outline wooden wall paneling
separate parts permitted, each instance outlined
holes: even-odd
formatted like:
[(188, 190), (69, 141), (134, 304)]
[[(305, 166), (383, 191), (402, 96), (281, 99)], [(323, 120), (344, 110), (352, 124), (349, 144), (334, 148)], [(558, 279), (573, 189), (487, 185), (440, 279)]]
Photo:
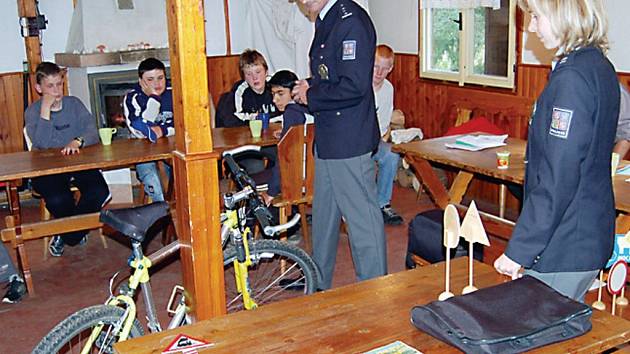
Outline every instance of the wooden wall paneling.
[(0, 153), (4, 153), (15, 152), (24, 150), (23, 133), (22, 134), (24, 123), (23, 118), (24, 108), (23, 85), (23, 73), (8, 73), (6, 74), (0, 74)]
[(208, 89), (213, 99), (215, 106), (217, 105), (221, 94), (230, 90), (233, 84), (238, 80), (240, 80), (240, 75), (238, 63), (239, 55), (230, 55), (232, 56), (210, 57), (207, 58), (208, 81)]
[[(27, 59), (30, 76), (30, 88), (29, 103), (37, 100), (39, 96), (35, 88), (35, 73), (36, 67), (42, 62), (41, 45), (39, 36), (29, 36), (24, 38)], [(18, 17), (33, 17), (37, 16), (37, 5), (35, 0), (17, 0), (18, 8)]]

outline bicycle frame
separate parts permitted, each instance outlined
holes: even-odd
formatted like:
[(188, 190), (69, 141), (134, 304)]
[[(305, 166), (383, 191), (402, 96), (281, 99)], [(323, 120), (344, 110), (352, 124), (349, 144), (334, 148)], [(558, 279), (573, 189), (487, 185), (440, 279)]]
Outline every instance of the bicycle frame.
[[(123, 341), (128, 339), (134, 321), (137, 315), (137, 309), (133, 297), (139, 285), (142, 289), (143, 296), (147, 313), (148, 322), (147, 326), (152, 333), (162, 331), (156, 312), (151, 290), (149, 269), (152, 265), (152, 261), (142, 253), (140, 242), (132, 242), (132, 250), (133, 258), (130, 259), (129, 266), (135, 269), (128, 281), (128, 289), (125, 294), (113, 295), (113, 289), (111, 289), (115, 275), (110, 282), (110, 296), (105, 304), (109, 306), (123, 307), (125, 310), (124, 314), (111, 332), (118, 333), (118, 341)], [(175, 310), (170, 310), (177, 291), (183, 291), (183, 287), (175, 286), (171, 295), (167, 309), (171, 313), (173, 313), (173, 317), (169, 323), (168, 329), (174, 328), (181, 324), (187, 313), (188, 309), (185, 304), (185, 300), (184, 296), (181, 297)], [(82, 354), (89, 353), (90, 349), (101, 333), (104, 325), (99, 325), (94, 328), (91, 333), (81, 352)], [(168, 254), (168, 251), (162, 254)]]
[(244, 232), (240, 232), (240, 227), (239, 210), (236, 206), (240, 200), (247, 198), (253, 191), (252, 189), (246, 189), (236, 194), (223, 196), (226, 205), (225, 220), (222, 225), (222, 234), (227, 233), (226, 241), (231, 238), (237, 253), (237, 258), (234, 262), (235, 278), (238, 293), (242, 296), (245, 310), (251, 310), (258, 306), (251, 296), (251, 289), (249, 284), (248, 267), (252, 264), (249, 251), (249, 238), (251, 231), (249, 227), (245, 227)]

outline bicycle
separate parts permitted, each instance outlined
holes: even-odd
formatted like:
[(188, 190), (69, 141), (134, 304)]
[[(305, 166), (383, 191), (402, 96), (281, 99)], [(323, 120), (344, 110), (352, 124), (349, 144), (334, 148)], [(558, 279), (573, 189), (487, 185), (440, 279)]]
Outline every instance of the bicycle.
[[(226, 303), (229, 311), (241, 309), (252, 309), (264, 303), (312, 293), (316, 290), (320, 276), (316, 265), (307, 253), (295, 246), (277, 240), (255, 239), (247, 223), (247, 217), (253, 215), (257, 220), (266, 236), (272, 236), (295, 225), (301, 216), (297, 215), (284, 225), (270, 226), (271, 215), (256, 191), (256, 184), (234, 161), (231, 155), (240, 151), (256, 149), (257, 147), (247, 146), (224, 153), (224, 158), (240, 191), (225, 194), (223, 198), (226, 210), (221, 216), (221, 234), (226, 272)], [(113, 286), (117, 273), (110, 279), (110, 296), (104, 305), (98, 305), (79, 310), (62, 321), (49, 332), (34, 349), (32, 353), (61, 353), (74, 352), (75, 345), (83, 353), (113, 353), (112, 345), (117, 342), (144, 335), (144, 331), (136, 316), (136, 305), (134, 299), (137, 288), (141, 287), (147, 314), (147, 327), (151, 333), (163, 330), (157, 318), (150, 283), (149, 268), (180, 249), (178, 240), (169, 244), (148, 257), (143, 255), (141, 245), (148, 231), (155, 222), (169, 214), (168, 203), (160, 202), (133, 208), (102, 210), (100, 220), (131, 239), (132, 253), (128, 263), (134, 270), (127, 284), (120, 289), (119, 295), (114, 295)], [(167, 309), (173, 317), (166, 328), (170, 329), (190, 323), (184, 289), (176, 285), (171, 294)]]

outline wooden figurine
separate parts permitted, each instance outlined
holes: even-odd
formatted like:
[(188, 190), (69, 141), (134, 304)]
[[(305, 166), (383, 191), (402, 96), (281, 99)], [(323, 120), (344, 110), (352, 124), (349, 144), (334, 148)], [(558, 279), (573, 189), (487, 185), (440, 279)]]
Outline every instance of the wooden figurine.
[(481, 220), (478, 210), (474, 201), (472, 201), (468, 209), (461, 226), (461, 236), (468, 241), (469, 245), (469, 284), (463, 288), (462, 293), (465, 294), (470, 293), (478, 289), (473, 284), (473, 249), (474, 243), (480, 243), (486, 246), (490, 245), (489, 241)]
[(605, 310), (606, 306), (604, 302), (602, 300), (602, 293), (603, 283), (604, 285), (603, 276), (604, 272), (602, 269), (600, 272), (598, 283), (599, 283), (598, 290), (598, 297), (597, 301), (593, 302), (592, 307), (596, 309), (601, 311)]
[(622, 289), (625, 287), (627, 275), (628, 268), (627, 264), (624, 259), (619, 259), (613, 265), (610, 270), (608, 278), (607, 286), (608, 290), (613, 296), (611, 307), (612, 307), (611, 315), (615, 315), (617, 295), (621, 293)]
[(443, 219), (444, 227), (443, 244), (446, 249), (446, 254), (445, 287), (445, 291), (439, 295), (438, 300), (443, 301), (455, 295), (450, 292), (450, 259), (451, 249), (455, 248), (458, 246), (460, 234), (460, 221), (458, 212), (454, 205), (449, 204), (445, 209)]

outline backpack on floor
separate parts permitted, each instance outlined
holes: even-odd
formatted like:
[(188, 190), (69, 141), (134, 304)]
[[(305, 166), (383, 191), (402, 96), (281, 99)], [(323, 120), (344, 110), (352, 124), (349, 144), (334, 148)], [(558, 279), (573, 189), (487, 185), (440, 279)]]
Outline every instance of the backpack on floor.
[[(408, 243), (408, 247), (406, 257), (406, 268), (415, 268), (416, 265), (413, 260), (411, 255), (413, 254), (418, 256), (430, 263), (434, 263), (444, 261), (446, 249), (443, 245), (443, 219), (444, 211), (440, 209), (433, 209), (417, 214), (409, 224)], [(458, 247), (451, 250), (451, 258), (468, 255), (468, 242), (461, 237)], [(479, 244), (475, 244), (473, 250), (473, 257), (479, 261), (483, 261), (483, 246)]]

